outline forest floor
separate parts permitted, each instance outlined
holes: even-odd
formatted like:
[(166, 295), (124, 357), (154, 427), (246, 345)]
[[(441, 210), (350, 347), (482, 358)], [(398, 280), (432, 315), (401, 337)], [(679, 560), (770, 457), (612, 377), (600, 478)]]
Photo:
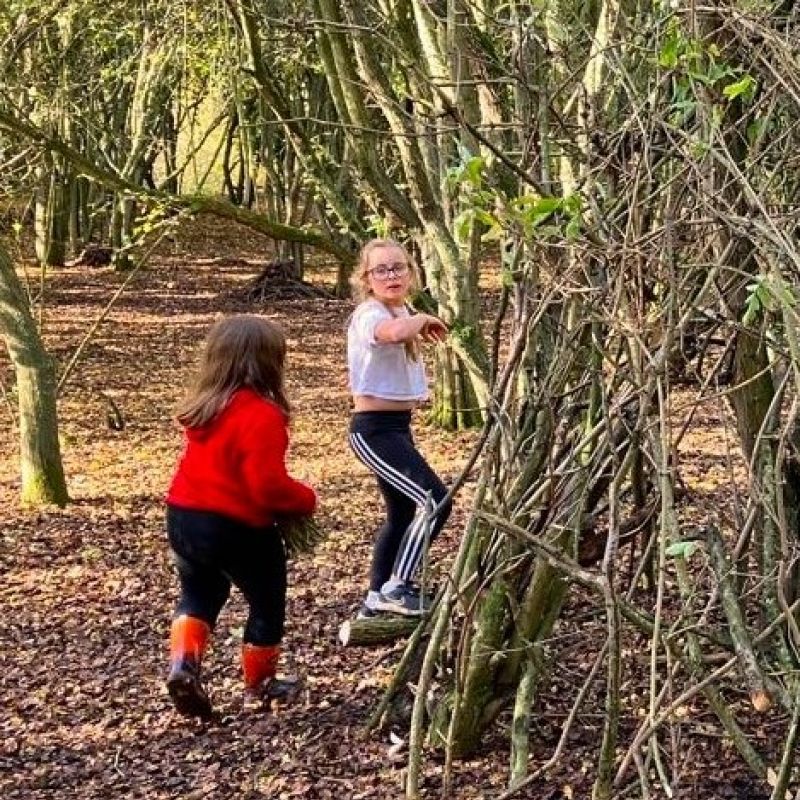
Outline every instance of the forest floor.
[[(86, 347), (59, 400), (63, 456), (72, 500), (64, 510), (27, 511), (19, 508), (12, 376), (7, 360), (0, 361), (7, 402), (0, 409), (0, 699), (0, 795), (4, 800), (144, 798), (148, 800), (218, 798), (400, 798), (405, 774), (404, 730), (368, 732), (364, 726), (399, 658), (400, 646), (343, 649), (337, 642), (338, 625), (353, 614), (364, 592), (373, 532), (382, 513), (374, 480), (348, 449), (344, 332), (351, 302), (324, 298), (287, 298), (254, 305), (242, 299), (242, 288), (270, 257), (269, 244), (253, 234), (200, 219), (162, 247), (134, 277)], [(313, 556), (291, 564), (285, 666), (305, 678), (305, 691), (297, 703), (271, 715), (242, 710), (238, 655), (245, 607), (236, 595), (222, 613), (204, 671), (218, 717), (210, 724), (188, 721), (173, 712), (164, 687), (169, 623), (178, 588), (164, 534), (162, 499), (182, 443), (170, 415), (192, 371), (204, 333), (218, 314), (243, 311), (264, 313), (284, 326), (290, 341), (288, 382), (294, 409), (290, 470), (320, 488), (320, 520), (329, 537)], [(573, 697), (589, 671), (605, 635), (604, 619), (577, 595), (570, 602), (548, 646), (553, 675), (540, 689), (532, 722), (531, 769), (548, 760)], [(663, 740), (666, 758), (681, 765), (676, 798), (769, 798), (769, 791), (748, 776), (705, 708), (698, 702)], [(62, 368), (124, 278), (109, 268), (68, 267), (48, 275), (42, 317), (46, 344)], [(560, 766), (519, 794), (520, 798), (588, 798), (603, 718), (603, 687), (599, 684), (577, 719)], [(453, 765), (452, 798), (491, 798), (502, 794), (508, 777), (508, 716), (499, 721), (475, 758)], [(724, 444), (715, 434), (687, 440), (691, 457), (684, 477), (706, 504), (732, 501), (715, 493), (714, 471), (724, 470)], [(458, 475), (475, 435), (435, 431), (420, 414), (415, 427), (423, 451), (446, 482)], [(629, 740), (644, 712), (649, 672), (646, 640), (628, 646), (622, 735)], [(432, 552), (437, 570), (447, 569), (469, 507), (469, 485), (458, 498), (453, 518)], [(443, 759), (426, 752), (424, 797), (441, 797)], [(332, 285), (335, 266), (317, 265), (309, 274), (318, 285)], [(756, 738), (768, 743), (775, 719), (751, 728)], [(729, 699), (745, 713), (741, 693)]]

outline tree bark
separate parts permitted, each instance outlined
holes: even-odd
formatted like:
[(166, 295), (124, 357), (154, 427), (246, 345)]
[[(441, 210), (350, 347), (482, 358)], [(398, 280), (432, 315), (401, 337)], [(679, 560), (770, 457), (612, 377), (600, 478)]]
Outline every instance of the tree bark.
[(66, 254), (66, 230), (67, 214), (65, 188), (55, 160), (47, 153), (44, 157), (44, 164), (37, 169), (37, 181), (35, 195), (35, 240), (37, 260), (44, 266), (64, 266)]
[(21, 499), (23, 503), (36, 506), (48, 504), (67, 505), (68, 496), (59, 447), (54, 368), (50, 357), (43, 347), (23, 289), (7, 251), (0, 244), (0, 333), (6, 342), (16, 374), (19, 406), (20, 436)]
[(371, 618), (348, 620), (341, 625), (338, 636), (340, 643), (344, 646), (368, 646), (388, 643), (407, 636), (414, 631), (419, 623), (419, 618), (384, 615), (379, 615)]

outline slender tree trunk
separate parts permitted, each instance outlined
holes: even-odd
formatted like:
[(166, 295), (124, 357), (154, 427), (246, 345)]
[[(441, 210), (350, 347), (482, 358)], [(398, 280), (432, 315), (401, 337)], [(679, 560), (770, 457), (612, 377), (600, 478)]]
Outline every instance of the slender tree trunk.
[(64, 266), (66, 251), (66, 232), (67, 214), (65, 188), (55, 158), (46, 154), (43, 165), (37, 170), (37, 183), (35, 195), (35, 241), (37, 258), (43, 266)]

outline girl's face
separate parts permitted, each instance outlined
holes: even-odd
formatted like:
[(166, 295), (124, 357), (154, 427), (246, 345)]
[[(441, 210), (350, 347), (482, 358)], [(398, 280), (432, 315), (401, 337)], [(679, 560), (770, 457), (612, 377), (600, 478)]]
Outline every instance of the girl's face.
[(402, 305), (409, 290), (412, 278), (410, 267), (404, 252), (395, 246), (378, 246), (368, 253), (368, 262), (366, 275), (370, 290), (375, 298), (386, 305), (395, 306)]

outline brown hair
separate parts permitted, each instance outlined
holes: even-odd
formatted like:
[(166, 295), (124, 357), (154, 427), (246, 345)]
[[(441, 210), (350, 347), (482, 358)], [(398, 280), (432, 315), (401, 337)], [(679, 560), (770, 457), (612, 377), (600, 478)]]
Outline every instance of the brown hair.
[(288, 415), (290, 410), (284, 387), (284, 366), (286, 351), (286, 339), (280, 327), (271, 321), (257, 316), (244, 314), (226, 317), (215, 323), (208, 333), (194, 385), (177, 409), (176, 418), (184, 426), (197, 427), (207, 424), (223, 410), (237, 389), (248, 387), (274, 402)]
[[(373, 239), (365, 243), (360, 252), (358, 262), (351, 276), (350, 281), (354, 296), (358, 302), (362, 302), (372, 296), (368, 275), (369, 267), (369, 257), (372, 251), (381, 247), (389, 247), (398, 249), (402, 254), (409, 268), (412, 287), (416, 282), (416, 276), (413, 261), (407, 249), (395, 239)], [(419, 342), (415, 339), (404, 343), (405, 352), (408, 359), (414, 361), (419, 360), (420, 354)], [(393, 316), (397, 316), (391, 307), (386, 307)]]

